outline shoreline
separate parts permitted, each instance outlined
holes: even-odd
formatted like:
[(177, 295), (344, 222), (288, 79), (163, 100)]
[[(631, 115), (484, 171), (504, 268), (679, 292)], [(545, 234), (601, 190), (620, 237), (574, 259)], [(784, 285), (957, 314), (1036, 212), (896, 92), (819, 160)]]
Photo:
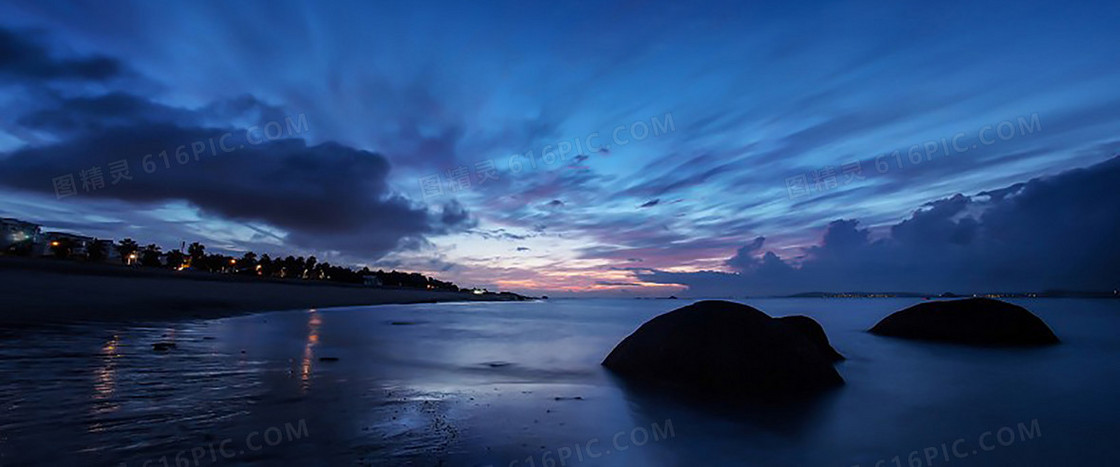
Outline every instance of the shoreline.
[(346, 284), (195, 273), (49, 260), (14, 258), (0, 258), (0, 296), (5, 302), (0, 313), (0, 325), (45, 325), (87, 322), (139, 322), (211, 319), (266, 312), (302, 309), (397, 304), (479, 301), (512, 301), (510, 297), (496, 294), (478, 295), (472, 293), (383, 287), (377, 288)]

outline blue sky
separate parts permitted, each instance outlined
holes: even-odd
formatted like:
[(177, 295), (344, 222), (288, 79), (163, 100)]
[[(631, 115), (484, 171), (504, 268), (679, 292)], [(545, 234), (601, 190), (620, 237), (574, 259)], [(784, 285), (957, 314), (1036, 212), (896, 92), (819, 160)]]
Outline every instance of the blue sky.
[[(112, 237), (132, 236), (171, 245), (198, 240), (230, 250), (294, 251), (346, 263), (424, 271), (463, 284), (550, 294), (661, 295), (686, 291), (736, 295), (864, 285), (814, 280), (762, 281), (750, 279), (757, 262), (768, 252), (793, 269), (820, 259), (822, 242), (837, 220), (858, 220), (870, 243), (893, 237), (892, 227), (929, 208), (924, 204), (978, 193), (1109, 161), (1120, 149), (1116, 131), (1120, 122), (1120, 4), (1053, 2), (775, 2), (686, 4), (647, 2), (566, 2), (539, 6), (521, 2), (92, 2), (76, 5), (48, 2), (7, 2), (0, 7), (0, 25), (20, 53), (0, 63), (0, 120), (2, 214)], [(138, 171), (142, 156), (163, 134), (169, 147), (303, 117), (306, 128), (215, 162), (203, 158), (147, 178), (58, 198), (52, 178), (114, 160), (103, 148), (124, 152)], [(1052, 279), (1038, 275), (1016, 282), (945, 282), (958, 265), (897, 287), (1036, 287)], [(988, 206), (974, 203), (952, 215), (980, 220)], [(866, 252), (853, 259), (854, 269), (877, 267)], [(1107, 287), (1109, 281), (1053, 285)]]

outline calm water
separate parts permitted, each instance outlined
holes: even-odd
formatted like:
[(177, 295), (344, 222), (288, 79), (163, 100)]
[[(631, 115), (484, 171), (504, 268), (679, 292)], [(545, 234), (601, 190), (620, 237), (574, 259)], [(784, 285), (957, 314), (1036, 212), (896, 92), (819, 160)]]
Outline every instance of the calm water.
[[(835, 347), (849, 358), (837, 367), (849, 384), (800, 408), (773, 410), (701, 406), (627, 388), (597, 365), (616, 343), (645, 320), (688, 302), (661, 300), (555, 300), (547, 302), (389, 306), (290, 311), (218, 320), (129, 327), (82, 326), (0, 334), (0, 465), (94, 465), (167, 467), (192, 465), (476, 465), (546, 467), (565, 465), (806, 465), (840, 466), (997, 465), (1114, 465), (1120, 456), (1120, 332), (1120, 300), (1017, 300), (1046, 320), (1065, 343), (1056, 347), (1026, 350), (977, 349), (883, 338), (862, 332), (882, 317), (917, 300), (775, 299), (745, 301), (773, 315), (807, 314), (822, 322)], [(155, 352), (153, 342), (175, 342), (171, 351)]]

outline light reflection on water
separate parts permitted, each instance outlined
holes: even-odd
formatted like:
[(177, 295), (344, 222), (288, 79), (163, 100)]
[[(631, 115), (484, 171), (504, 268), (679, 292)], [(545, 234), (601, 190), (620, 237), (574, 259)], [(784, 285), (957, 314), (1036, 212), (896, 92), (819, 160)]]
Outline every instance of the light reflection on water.
[[(1060, 347), (1030, 350), (974, 349), (880, 338), (863, 332), (880, 318), (913, 300), (749, 300), (772, 315), (807, 314), (819, 320), (847, 360), (837, 367), (849, 383), (844, 388), (796, 410), (707, 408), (633, 390), (597, 366), (614, 344), (647, 319), (687, 302), (666, 300), (605, 300), (388, 306), (296, 311), (166, 325), (115, 327), (84, 325), (22, 331), (0, 338), (0, 464), (136, 465), (181, 451), (306, 419), (310, 437), (221, 460), (241, 464), (337, 465), (346, 463), (503, 466), (546, 453), (600, 439), (607, 449), (614, 434), (672, 420), (676, 436), (597, 458), (585, 465), (868, 465), (935, 444), (1038, 418), (1043, 437), (967, 459), (952, 459), (952, 465), (1105, 463), (1119, 453), (1109, 437), (1120, 431), (1120, 406), (1111, 391), (1120, 383), (1120, 312), (1117, 301), (1039, 300), (1020, 302), (1047, 320), (1064, 342)], [(175, 342), (176, 348), (161, 353), (152, 349), (155, 342)]]
[(301, 362), (300, 368), (301, 394), (306, 394), (310, 388), (311, 380), (310, 379), (314, 356), (314, 346), (318, 343), (319, 337), (319, 330), (322, 320), (317, 310), (313, 309), (308, 311), (308, 335)]
[[(116, 361), (120, 356), (117, 350), (119, 343), (119, 337), (114, 333), (101, 348), (101, 364), (96, 371), (95, 378), (92, 409), (91, 415), (96, 420), (101, 416), (118, 410), (119, 406), (112, 398), (115, 389)], [(95, 421), (89, 428), (89, 432), (99, 432), (104, 430), (103, 424)]]

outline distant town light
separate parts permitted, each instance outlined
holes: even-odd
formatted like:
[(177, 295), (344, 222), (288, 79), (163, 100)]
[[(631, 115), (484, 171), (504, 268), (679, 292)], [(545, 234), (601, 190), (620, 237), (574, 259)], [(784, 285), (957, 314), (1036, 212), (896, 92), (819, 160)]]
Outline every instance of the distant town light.
[(49, 244), (52, 246), (59, 246), (60, 243), (57, 241), (53, 241)]

